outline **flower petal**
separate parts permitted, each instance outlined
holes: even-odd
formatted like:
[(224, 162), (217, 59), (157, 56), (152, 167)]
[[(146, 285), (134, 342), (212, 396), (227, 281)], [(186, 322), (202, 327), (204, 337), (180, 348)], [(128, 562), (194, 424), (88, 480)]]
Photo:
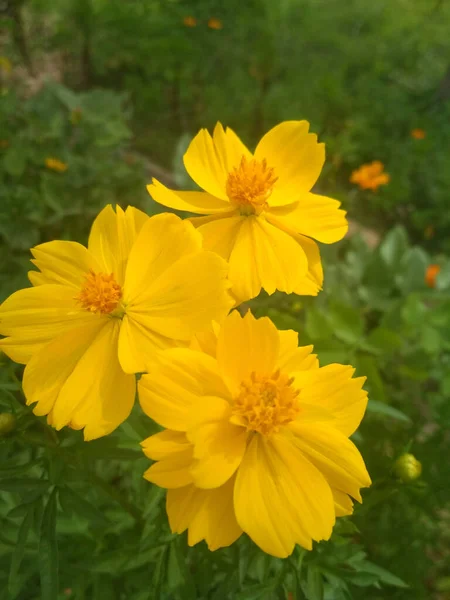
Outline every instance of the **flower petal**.
[[(197, 230), (201, 233), (203, 240), (203, 245), (206, 250), (213, 251), (226, 260), (229, 260), (231, 254), (241, 227), (246, 220), (245, 216), (235, 215), (213, 220), (199, 226)], [(195, 219), (192, 219), (193, 224), (196, 225)]]
[(270, 375), (274, 370), (279, 347), (279, 336), (274, 324), (266, 317), (257, 319), (248, 311), (243, 318), (236, 309), (226, 318), (218, 335), (217, 358), (219, 368), (230, 388), (236, 393), (242, 381), (248, 379), (252, 372)]
[(228, 265), (222, 258), (212, 252), (203, 251), (183, 257), (172, 265), (152, 283), (150, 281), (139, 296), (128, 305), (127, 312), (130, 319), (134, 319), (148, 329), (168, 338), (188, 343), (195, 334), (209, 329), (213, 320), (220, 322), (227, 314), (233, 304), (233, 300), (228, 291), (229, 283), (227, 279)]
[(198, 253), (202, 247), (202, 240), (201, 236), (190, 223), (181, 219), (174, 214), (164, 213), (150, 217), (142, 228), (130, 253), (126, 272), (124, 288), (124, 302), (128, 305), (136, 302), (143, 296), (147, 296), (148, 289), (154, 285), (155, 281), (180, 259), (192, 254)]
[(181, 533), (188, 528), (188, 544), (192, 546), (204, 539), (210, 552), (222, 547), (229, 546), (239, 538), (242, 532), (236, 520), (233, 503), (233, 493), (235, 478), (233, 477), (219, 488), (208, 490), (202, 490), (192, 485), (177, 489), (168, 490), (166, 505), (170, 526), (173, 533)]
[(87, 274), (90, 270), (99, 271), (100, 267), (93, 255), (82, 245), (76, 242), (66, 241), (52, 241), (47, 243), (41, 244), (31, 249), (31, 252), (34, 257), (31, 261), (42, 273), (32, 272), (29, 273), (30, 281), (35, 285), (48, 283), (53, 284), (60, 284), (78, 289), (81, 287)]
[(325, 153), (324, 144), (317, 142), (317, 136), (308, 132), (310, 124), (306, 121), (286, 121), (276, 126), (263, 136), (256, 149), (254, 157), (258, 160), (266, 159), (268, 166), (273, 168), (278, 178), (268, 202), (271, 207), (287, 205), (298, 200), (301, 193), (309, 191), (318, 179), (325, 160)]
[(293, 231), (318, 240), (323, 243), (329, 244), (341, 240), (346, 234), (348, 230), (348, 223), (346, 217), (346, 211), (339, 208), (341, 204), (339, 201), (320, 195), (312, 193), (303, 193), (299, 196), (297, 196), (298, 202), (289, 206), (275, 207), (270, 209), (270, 213), (281, 223)]
[[(81, 358), (88, 350), (103, 328), (108, 325), (107, 320), (95, 320), (82, 324), (60, 334), (37, 353), (33, 355), (24, 372), (23, 387), (28, 404), (37, 403), (33, 410), (39, 416), (46, 415), (52, 411), (59, 394), (65, 383), (76, 367)], [(73, 402), (74, 407), (77, 403), (78, 399)], [(55, 424), (52, 415), (51, 424)], [(71, 420), (67, 418), (67, 423)]]
[(348, 495), (338, 490), (332, 489), (332, 492), (334, 501), (336, 516), (347, 516), (352, 514), (354, 509), (352, 500)]
[(107, 205), (100, 213), (95, 220), (91, 229), (88, 246), (89, 250), (101, 265), (101, 271), (108, 274), (113, 273), (118, 283), (122, 285), (124, 281), (127, 262), (132, 247), (141, 229), (149, 218), (145, 213), (131, 206), (124, 211), (117, 204), (115, 212), (111, 205)]
[(178, 453), (192, 446), (187, 438), (185, 433), (167, 429), (165, 430), (153, 435), (141, 442), (141, 446), (144, 453), (147, 457), (153, 460), (161, 460), (173, 454)]
[(138, 384), (140, 405), (146, 414), (164, 427), (179, 431), (186, 431), (190, 421), (190, 409), (193, 403), (201, 396), (210, 396), (229, 397), (229, 392), (222, 380), (218, 370), (216, 361), (211, 357), (203, 353), (188, 349), (174, 348), (163, 352), (158, 355), (158, 362), (153, 366), (151, 375), (142, 376)]
[(237, 521), (242, 528), (263, 551), (282, 558), (291, 554), (296, 542), (309, 550), (312, 546), (312, 539), (317, 541), (330, 538), (335, 519), (333, 500), (330, 488), (323, 476), (288, 439), (281, 435), (274, 435), (269, 439), (256, 435), (252, 439), (237, 474), (234, 496), (234, 501)]
[(193, 450), (192, 445), (188, 444), (183, 445), (179, 444), (179, 448), (177, 452), (172, 452), (152, 465), (144, 474), (144, 478), (153, 483), (161, 487), (168, 488), (180, 488), (190, 484), (193, 480), (190, 468), (192, 463), (192, 458)]
[(309, 422), (303, 424), (300, 419), (289, 425), (289, 429), (295, 432), (295, 444), (323, 474), (331, 487), (350, 495), (357, 500), (361, 502), (360, 488), (371, 486), (371, 481), (360, 453), (354, 444), (342, 433), (334, 427), (334, 421), (332, 427), (322, 423), (318, 423), (313, 425)]
[(150, 329), (147, 325), (147, 321), (145, 316), (134, 314), (132, 318), (126, 313), (123, 318), (119, 338), (118, 357), (123, 370), (127, 373), (142, 373), (148, 371), (151, 364), (155, 357), (156, 352), (170, 348), (181, 343), (155, 332), (151, 328), (152, 324), (150, 319)]
[(191, 178), (203, 189), (213, 196), (226, 201), (227, 197), (225, 189), (227, 174), (223, 162), (217, 152), (212, 137), (206, 129), (201, 129), (191, 142), (183, 158), (184, 165)]
[(332, 364), (322, 368), (295, 374), (296, 382), (302, 389), (302, 401), (324, 407), (333, 413), (335, 417), (333, 425), (347, 437), (354, 433), (362, 420), (367, 404), (367, 392), (361, 389), (366, 377), (352, 378), (354, 371), (353, 367), (337, 364)]
[(232, 129), (228, 127), (225, 130), (219, 121), (215, 127), (213, 133), (213, 141), (217, 155), (222, 163), (225, 171), (228, 175), (235, 167), (238, 167), (243, 157), (249, 160), (252, 158), (252, 154)]
[(245, 429), (230, 423), (231, 409), (230, 403), (222, 398), (214, 397), (203, 397), (191, 406), (191, 422), (187, 432), (187, 436), (194, 446), (194, 460), (191, 471), (196, 486), (203, 488), (216, 488), (224, 484), (234, 473), (238, 467), (244, 454), (248, 435)]
[(224, 212), (230, 210), (230, 204), (228, 200), (221, 199), (202, 191), (185, 191), (171, 190), (154, 178), (152, 178), (152, 184), (147, 185), (147, 191), (155, 201), (164, 206), (177, 210), (206, 215)]
[(125, 374), (120, 367), (117, 356), (117, 344), (120, 325), (120, 321), (111, 319), (106, 322), (94, 337), (75, 338), (76, 346), (72, 340), (70, 331), (65, 335), (65, 339), (60, 338), (51, 343), (27, 368), (29, 373), (24, 378), (24, 389), (30, 402), (39, 398), (40, 390), (46, 390), (45, 376), (53, 367), (52, 361), (48, 360), (47, 356), (60, 356), (59, 361), (67, 361), (63, 376), (53, 387), (52, 394), (56, 396), (52, 412), (52, 421), (55, 428), (60, 429), (74, 420), (78, 427), (84, 427), (84, 437), (86, 441), (109, 434), (127, 418), (133, 407), (136, 387), (134, 376)]
[(21, 290), (11, 295), (0, 307), (0, 334), (11, 337), (0, 341), (0, 348), (15, 361), (22, 363), (28, 362), (32, 355), (51, 340), (68, 330), (93, 321), (103, 320), (103, 317), (80, 309), (77, 305), (72, 287), (54, 284), (47, 284)]
[(259, 217), (251, 216), (242, 223), (230, 259), (229, 278), (233, 285), (232, 290), (233, 294), (242, 301), (258, 296), (262, 286), (270, 295), (277, 290), (291, 293), (300, 286), (307, 272), (308, 267), (306, 255), (301, 246), (291, 236)]

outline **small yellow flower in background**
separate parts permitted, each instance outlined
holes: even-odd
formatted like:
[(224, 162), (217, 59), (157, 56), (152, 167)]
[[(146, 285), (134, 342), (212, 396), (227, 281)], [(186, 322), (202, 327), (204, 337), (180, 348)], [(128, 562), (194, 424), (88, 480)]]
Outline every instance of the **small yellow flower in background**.
[(418, 128), (411, 130), (411, 136), (413, 139), (420, 140), (424, 139), (426, 137), (426, 133), (425, 130)]
[(433, 226), (434, 225), (429, 225), (425, 228), (424, 233), (424, 238), (428, 240), (433, 238), (435, 234), (435, 230)]
[(4, 73), (9, 75), (10, 74), (12, 70), (12, 66), (11, 62), (8, 58), (4, 56), (0, 56), (0, 71)]
[(183, 24), (187, 27), (195, 27), (197, 24), (197, 20), (195, 17), (191, 16), (185, 16), (183, 19)]
[(67, 425), (75, 429), (84, 428), (84, 439), (89, 440), (108, 434), (127, 418), (133, 406), (136, 390), (135, 373), (145, 371), (155, 351), (178, 345), (187, 345), (196, 331), (209, 328), (212, 320), (222, 320), (233, 304), (228, 291), (227, 264), (214, 253), (203, 250), (201, 236), (192, 225), (171, 214), (161, 214), (150, 218), (139, 210), (129, 207), (125, 211), (108, 206), (97, 217), (92, 228), (87, 248), (75, 242), (57, 241), (42, 244), (32, 249), (33, 262), (40, 272), (30, 272), (29, 277), (34, 287), (17, 291), (0, 306), (0, 334), (8, 337), (0, 341), (0, 348), (14, 361), (25, 364), (23, 387), (28, 404), (37, 403), (33, 410), (36, 415), (48, 415), (48, 422), (58, 430)]
[(233, 285), (232, 292), (239, 302), (258, 296), (262, 287), (271, 295), (276, 289), (289, 293), (316, 295), (320, 290), (324, 279), (318, 246), (311, 238), (327, 244), (341, 240), (347, 232), (348, 224), (338, 201), (309, 192), (320, 175), (325, 158), (324, 144), (317, 142), (317, 136), (308, 132), (310, 123), (303, 121), (286, 121), (264, 134), (253, 155), (230, 128), (225, 129), (218, 122), (212, 137), (204, 128), (196, 135), (184, 156), (184, 164), (190, 176), (204, 191), (191, 191), (183, 192), (171, 190), (155, 179), (147, 188), (154, 200), (171, 208), (206, 215), (190, 219), (203, 235), (205, 247), (216, 252), (230, 263), (229, 277)]
[(379, 186), (388, 184), (390, 180), (389, 174), (385, 173), (383, 163), (379, 161), (373, 161), (372, 163), (368, 163), (363, 165), (351, 173), (350, 182), (358, 184), (361, 189), (369, 189), (376, 191)]
[(156, 461), (146, 472), (144, 478), (168, 490), (166, 506), (171, 530), (179, 534), (188, 529), (188, 542), (191, 546), (205, 539), (210, 550), (230, 545), (245, 531), (264, 552), (283, 558), (291, 554), (296, 543), (310, 550), (313, 542), (330, 538), (336, 516), (350, 515), (353, 510), (352, 498), (361, 501), (360, 488), (369, 486), (371, 482), (360, 453), (348, 438), (358, 427), (366, 408), (367, 394), (362, 388), (365, 377), (353, 379), (353, 367), (335, 364), (320, 368), (311, 347), (297, 347), (298, 334), (293, 331), (278, 331), (268, 317), (257, 320), (249, 312), (243, 318), (234, 310), (224, 321), (216, 336), (212, 333), (200, 336), (191, 348), (166, 350), (159, 355), (150, 375), (144, 375), (139, 381), (139, 396), (143, 411), (166, 429), (142, 442), (144, 454)]
[(210, 18), (208, 21), (208, 26), (210, 29), (219, 30), (223, 28), (223, 24), (222, 23), (219, 19), (215, 18)]
[(425, 282), (428, 287), (433, 288), (436, 286), (436, 279), (441, 269), (440, 265), (436, 264), (432, 264), (427, 267), (427, 269), (425, 275)]
[(422, 470), (422, 466), (420, 462), (415, 458), (415, 456), (409, 453), (405, 453), (397, 459), (394, 465), (394, 471), (397, 476), (404, 482), (410, 482), (420, 477)]
[(68, 165), (65, 163), (57, 159), (53, 158), (46, 158), (45, 161), (45, 166), (49, 169), (58, 172), (64, 172), (68, 169)]

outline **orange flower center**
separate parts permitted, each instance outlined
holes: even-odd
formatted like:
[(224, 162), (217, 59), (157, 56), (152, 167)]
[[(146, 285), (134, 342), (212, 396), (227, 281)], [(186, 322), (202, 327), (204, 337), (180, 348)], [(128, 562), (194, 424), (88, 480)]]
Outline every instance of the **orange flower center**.
[(295, 390), (292, 386), (294, 379), (289, 377), (278, 370), (270, 376), (262, 376), (252, 373), (250, 379), (241, 383), (239, 395), (234, 399), (233, 415), (240, 424), (253, 431), (266, 435), (277, 432), (281, 426), (293, 421), (301, 410), (298, 401), (299, 390)]
[(226, 192), (231, 202), (237, 206), (242, 214), (246, 215), (255, 214), (259, 215), (263, 210), (267, 208), (267, 201), (272, 192), (273, 187), (278, 178), (274, 174), (274, 169), (267, 166), (266, 160), (258, 161), (253, 158), (249, 160), (244, 156), (242, 156), (239, 166), (234, 168), (228, 175), (226, 183)]
[(85, 279), (85, 282), (80, 292), (76, 298), (83, 308), (93, 313), (110, 314), (116, 310), (122, 297), (122, 287), (116, 282), (113, 274), (96, 273), (91, 270)]

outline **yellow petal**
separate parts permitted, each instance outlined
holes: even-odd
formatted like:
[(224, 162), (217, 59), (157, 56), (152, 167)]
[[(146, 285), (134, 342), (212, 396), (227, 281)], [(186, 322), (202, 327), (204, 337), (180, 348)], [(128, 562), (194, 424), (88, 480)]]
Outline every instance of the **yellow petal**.
[(323, 243), (329, 244), (341, 240), (346, 234), (348, 230), (348, 224), (345, 211), (339, 208), (341, 204), (339, 201), (320, 195), (312, 193), (303, 193), (295, 198), (298, 202), (289, 206), (275, 207), (270, 209), (270, 213), (285, 226), (296, 232), (315, 239)]
[(354, 509), (352, 500), (348, 495), (338, 490), (332, 489), (332, 492), (334, 501), (336, 516), (347, 516), (352, 514)]
[(141, 296), (146, 296), (148, 290), (160, 276), (165, 274), (167, 270), (179, 260), (188, 255), (198, 253), (202, 247), (202, 240), (200, 235), (190, 223), (181, 219), (174, 214), (164, 213), (149, 218), (140, 233), (130, 253), (126, 273), (124, 289), (124, 302), (128, 305), (139, 300)]
[(278, 178), (268, 202), (271, 207), (287, 205), (298, 200), (301, 193), (309, 191), (318, 179), (324, 163), (325, 157), (324, 143), (317, 143), (317, 136), (308, 132), (310, 124), (306, 121), (286, 121), (276, 126), (263, 136), (255, 151), (255, 158), (260, 161), (266, 159), (268, 166), (273, 168)]
[(314, 368), (318, 368), (318, 362), (316, 356), (311, 354), (313, 346), (298, 347), (298, 333), (290, 330), (278, 331), (280, 339), (280, 348), (276, 366), (277, 368), (286, 373), (290, 373), (298, 371), (308, 370)]
[(242, 381), (249, 378), (252, 372), (269, 375), (273, 373), (279, 348), (279, 336), (274, 324), (266, 317), (257, 319), (248, 311), (243, 318), (236, 309), (224, 321), (218, 337), (217, 360), (220, 370), (232, 390), (236, 393)]
[[(295, 374), (297, 383), (302, 386), (302, 400), (325, 408), (331, 411), (335, 417), (334, 426), (347, 436), (351, 435), (359, 426), (367, 406), (367, 392), (361, 389), (365, 381), (364, 377), (352, 379), (354, 371), (352, 367), (337, 364), (333, 364), (301, 374)], [(290, 372), (297, 370), (292, 368)]]
[(36, 246), (30, 250), (34, 257), (32, 261), (37, 268), (41, 270), (42, 275), (35, 272), (30, 272), (30, 281), (35, 285), (44, 283), (61, 284), (74, 287), (78, 290), (82, 285), (87, 274), (91, 269), (95, 271), (99, 271), (99, 265), (96, 260), (85, 247), (78, 243), (69, 241), (53, 241)]
[(232, 292), (241, 301), (247, 300), (258, 295), (262, 287), (270, 294), (274, 293), (277, 289), (291, 294), (302, 282), (307, 272), (308, 267), (306, 255), (300, 244), (289, 235), (266, 221), (262, 217), (252, 216), (246, 219), (241, 226), (230, 259), (229, 278), (232, 284)]
[(68, 330), (102, 318), (79, 308), (74, 298), (74, 291), (72, 287), (53, 284), (49, 284), (21, 290), (11, 295), (0, 307), (0, 334), (9, 337), (0, 341), (0, 349), (17, 362), (26, 363), (35, 352), (39, 350), (51, 340)]
[(224, 484), (234, 473), (238, 467), (244, 454), (248, 435), (245, 429), (230, 423), (231, 409), (230, 403), (220, 397), (203, 397), (191, 406), (191, 422), (187, 432), (187, 436), (194, 446), (194, 460), (191, 471), (195, 485), (202, 488), (216, 488)]
[(230, 203), (226, 200), (221, 199), (202, 191), (185, 191), (171, 190), (154, 178), (151, 184), (147, 186), (147, 190), (154, 200), (164, 206), (177, 210), (206, 215), (224, 212), (230, 210)]
[(234, 476), (227, 483), (219, 488), (208, 490), (201, 490), (192, 485), (187, 487), (168, 491), (166, 507), (172, 532), (181, 533), (188, 528), (188, 544), (192, 546), (204, 539), (210, 551), (229, 546), (241, 536), (242, 530), (237, 523), (234, 512), (233, 502)]
[(109, 434), (121, 424), (128, 416), (131, 411), (134, 401), (136, 387), (134, 375), (125, 375), (119, 364), (117, 354), (117, 348), (120, 323), (119, 319), (110, 319), (86, 349), (84, 353), (74, 362), (74, 356), (68, 352), (68, 359), (73, 365), (73, 370), (64, 383), (55, 402), (52, 415), (55, 427), (59, 429), (68, 424), (72, 419), (77, 423), (84, 426), (84, 437), (86, 441)]
[(147, 415), (164, 427), (178, 431), (186, 431), (189, 423), (191, 405), (201, 396), (208, 396), (229, 397), (229, 392), (222, 380), (218, 370), (216, 361), (211, 357), (203, 353), (188, 349), (174, 348), (163, 352), (158, 355), (158, 362), (152, 366), (151, 375), (142, 376), (138, 384), (139, 398), (142, 408)]
[(227, 174), (223, 162), (217, 153), (212, 137), (206, 129), (202, 129), (194, 138), (190, 144), (183, 158), (184, 164), (187, 171), (193, 180), (203, 189), (213, 196), (226, 201), (227, 197), (225, 189)]
[[(61, 334), (49, 343), (31, 358), (24, 372), (23, 383), (24, 392), (28, 404), (37, 403), (33, 410), (39, 416), (48, 414), (53, 408), (62, 388), (82, 357), (88, 350), (102, 329), (108, 325), (107, 321), (95, 319), (88, 323), (82, 324)], [(51, 419), (52, 425), (56, 425), (53, 413)], [(79, 401), (74, 399), (73, 406)], [(71, 420), (67, 418), (67, 423)]]
[(133, 207), (128, 207), (124, 212), (118, 205), (115, 210), (109, 204), (100, 213), (95, 220), (90, 233), (88, 246), (89, 250), (101, 265), (101, 271), (108, 274), (113, 273), (118, 283), (122, 285), (124, 281), (127, 262), (132, 247), (140, 231), (149, 217), (141, 211)]
[(131, 318), (127, 313), (123, 318), (119, 338), (118, 357), (123, 370), (127, 373), (141, 373), (150, 370), (150, 366), (154, 359), (156, 352), (170, 348), (182, 344), (157, 333), (147, 326), (145, 317), (135, 313)]
[(213, 141), (217, 155), (223, 165), (224, 169), (227, 174), (240, 164), (242, 157), (244, 157), (248, 160), (252, 159), (252, 154), (232, 129), (228, 127), (225, 130), (219, 121), (215, 127), (213, 134)]
[(335, 519), (333, 500), (330, 488), (325, 479), (321, 474), (289, 440), (281, 435), (273, 435), (270, 440), (256, 434), (252, 439), (237, 474), (234, 496), (234, 501), (237, 520), (242, 528), (262, 550), (274, 556), (283, 557), (289, 556), (297, 543), (308, 549), (312, 548), (312, 539), (317, 541), (330, 538)]
[(180, 488), (190, 484), (193, 480), (190, 469), (192, 461), (192, 446), (188, 446), (177, 452), (172, 453), (166, 457), (155, 463), (144, 473), (144, 478), (153, 483), (161, 487), (173, 489), (174, 488)]
[(168, 338), (188, 343), (196, 333), (208, 330), (213, 320), (221, 322), (233, 305), (233, 301), (228, 291), (229, 285), (227, 278), (228, 267), (226, 262), (214, 253), (203, 251), (183, 257), (171, 266), (153, 282), (149, 281), (148, 285), (139, 296), (128, 304), (127, 313), (129, 318), (137, 321), (146, 328)]
[[(230, 216), (213, 220), (199, 226), (197, 230), (201, 233), (203, 240), (203, 245), (206, 250), (213, 251), (226, 260), (229, 260), (231, 254), (241, 227), (247, 217), (238, 215), (239, 216)], [(192, 219), (193, 224), (196, 225), (195, 219)]]
[(147, 457), (153, 460), (161, 460), (173, 454), (182, 451), (191, 446), (184, 432), (173, 431), (167, 429), (151, 436), (142, 442), (141, 443), (142, 450)]
[(208, 354), (214, 358), (216, 358), (217, 348), (217, 341), (220, 328), (218, 323), (214, 322), (210, 330), (202, 333), (196, 334), (192, 340), (190, 346), (194, 350), (198, 350), (207, 354)]
[(289, 429), (295, 432), (295, 444), (322, 473), (331, 487), (350, 495), (357, 500), (361, 502), (360, 488), (371, 486), (371, 481), (362, 458), (355, 445), (343, 434), (335, 428), (323, 423), (312, 424), (309, 422), (304, 424), (299, 420), (290, 424)]

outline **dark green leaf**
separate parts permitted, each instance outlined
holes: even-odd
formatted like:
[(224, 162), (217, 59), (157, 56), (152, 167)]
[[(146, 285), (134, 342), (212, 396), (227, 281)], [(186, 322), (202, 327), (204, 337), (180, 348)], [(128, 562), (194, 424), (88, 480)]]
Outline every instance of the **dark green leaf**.
[(40, 574), (41, 588), (41, 598), (47, 600), (58, 600), (58, 593), (59, 589), (58, 578), (58, 551), (56, 535), (57, 490), (54, 488), (51, 493), (45, 506), (40, 530), (39, 553), (38, 557)]
[(399, 410), (385, 403), (374, 400), (369, 400), (367, 410), (369, 412), (379, 415), (392, 418), (406, 423), (411, 423), (411, 419), (406, 414)]
[(25, 479), (6, 479), (0, 480), (0, 490), (4, 491), (15, 492), (28, 492), (38, 490), (46, 491), (50, 485), (49, 481), (40, 479), (30, 478)]
[(28, 511), (23, 520), (19, 529), (17, 541), (12, 557), (11, 562), (8, 584), (8, 589), (10, 593), (13, 593), (17, 584), (17, 579), (21, 563), (24, 555), (27, 538), (33, 522), (33, 510), (28, 507)]

